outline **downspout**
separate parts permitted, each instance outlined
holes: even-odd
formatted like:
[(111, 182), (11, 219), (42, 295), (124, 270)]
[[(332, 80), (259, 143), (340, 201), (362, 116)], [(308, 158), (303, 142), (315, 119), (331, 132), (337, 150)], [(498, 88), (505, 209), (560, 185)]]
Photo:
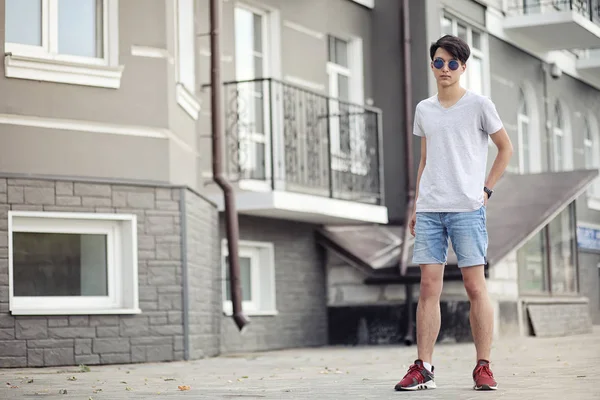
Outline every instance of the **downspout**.
[(399, 267), (401, 276), (406, 274), (408, 259), (408, 243), (411, 235), (409, 225), (411, 219), (414, 206), (415, 197), (414, 178), (412, 127), (413, 122), (412, 105), (412, 81), (411, 58), (411, 42), (410, 25), (409, 0), (403, 0), (402, 20), (403, 24), (403, 52), (404, 74), (404, 95), (405, 117), (405, 157), (406, 163), (405, 167), (406, 173), (406, 185), (407, 199), (404, 222), (404, 232), (400, 255), (400, 263)]
[[(405, 123), (405, 131), (406, 189), (407, 197), (404, 222), (404, 232), (400, 255), (399, 271), (401, 275), (405, 275), (408, 267), (408, 243), (411, 235), (409, 226), (412, 216), (415, 198), (414, 179), (412, 128), (413, 119), (412, 108), (412, 94), (411, 45), (409, 0), (403, 0), (402, 12), (403, 36), (404, 89)], [(406, 329), (403, 341), (408, 347), (414, 343), (413, 298), (413, 285), (410, 283), (405, 283), (405, 317)]]
[(230, 285), (233, 311), (233, 319), (239, 330), (243, 331), (249, 321), (242, 313), (242, 296), (240, 282), (240, 271), (238, 250), (239, 228), (237, 213), (235, 206), (235, 195), (232, 185), (224, 178), (222, 155), (223, 127), (221, 115), (222, 111), (222, 82), (220, 74), (220, 62), (221, 54), (219, 38), (221, 17), (220, 0), (210, 0), (210, 32), (211, 54), (211, 104), (212, 136), (212, 156), (213, 178), (217, 185), (222, 189), (224, 196), (226, 230), (228, 249)]

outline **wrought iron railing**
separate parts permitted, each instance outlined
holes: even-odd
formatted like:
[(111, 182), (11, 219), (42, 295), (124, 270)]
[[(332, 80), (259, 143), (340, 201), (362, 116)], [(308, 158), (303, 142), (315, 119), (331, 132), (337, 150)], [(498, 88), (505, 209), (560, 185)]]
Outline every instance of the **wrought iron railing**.
[(272, 188), (365, 203), (383, 204), (381, 129), (381, 112), (377, 109), (345, 102), (280, 81), (266, 78), (244, 81), (226, 82), (224, 93), (225, 108), (226, 150), (225, 160), (229, 176), (235, 179), (267, 182)]
[(521, 14), (535, 14), (565, 11), (574, 11), (582, 15), (586, 18), (600, 25), (600, 0), (510, 0), (508, 8), (510, 12), (515, 12)]

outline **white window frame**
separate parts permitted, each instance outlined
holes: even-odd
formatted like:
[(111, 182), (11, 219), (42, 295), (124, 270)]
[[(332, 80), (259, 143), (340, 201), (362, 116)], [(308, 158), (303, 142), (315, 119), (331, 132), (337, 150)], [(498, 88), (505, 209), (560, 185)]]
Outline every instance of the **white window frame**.
[[(471, 55), (467, 63), (467, 67), (464, 75), (465, 81), (464, 88), (471, 89), (469, 85), (471, 70), (469, 67), (469, 61), (474, 57), (480, 59), (482, 63), (482, 95), (489, 96), (491, 91), (490, 75), (490, 65), (488, 35), (484, 28), (477, 27), (452, 13), (445, 10), (441, 12), (440, 25), (441, 28), (445, 17), (450, 20), (452, 25), (452, 34), (456, 36), (458, 33), (458, 24), (464, 25), (467, 30), (467, 42), (471, 51)], [(476, 30), (480, 34), (481, 40), (481, 49), (473, 48), (473, 31)]]
[(529, 150), (528, 148), (530, 163), (530, 171), (531, 169), (531, 136), (530, 138), (531, 130), (531, 121), (528, 115), (523, 114), (519, 113), (517, 117), (518, 142), (519, 154), (519, 174), (526, 174), (525, 168), (524, 139), (524, 132), (522, 131), (522, 127), (523, 123), (526, 124), (527, 130), (527, 138), (529, 142), (528, 144)]
[[(558, 100), (554, 104), (554, 110), (553, 121), (556, 122), (556, 105), (559, 104), (562, 115), (562, 122), (563, 126), (559, 128), (554, 125), (552, 129), (553, 135), (553, 163), (554, 171), (569, 171), (573, 169), (573, 153), (572, 134), (571, 130), (569, 109), (565, 106), (564, 102)], [(562, 137), (562, 165), (559, 165), (557, 160), (558, 150), (556, 146), (556, 137)]]
[[(593, 114), (589, 113), (586, 118), (590, 132), (591, 140), (584, 137), (584, 147), (589, 148), (591, 151), (592, 158), (591, 162), (592, 168), (600, 169), (600, 131), (597, 120)], [(587, 192), (588, 200), (588, 208), (600, 211), (600, 176), (592, 184)], [(586, 158), (586, 168), (588, 163)]]
[[(128, 214), (112, 214), (45, 212), (9, 211), (8, 218), (9, 280), (9, 309), (13, 315), (63, 315), (86, 314), (140, 314), (138, 290), (137, 229), (137, 216)], [(107, 266), (108, 296), (14, 296), (13, 232), (48, 233), (101, 234), (107, 235)]]
[[(332, 36), (347, 41), (348, 68), (332, 62), (328, 61), (326, 65), (326, 70), (329, 82), (328, 91), (328, 95), (332, 98), (329, 103), (329, 108), (330, 115), (334, 116), (339, 114), (339, 103), (334, 100), (339, 95), (338, 80), (338, 76), (342, 75), (348, 77), (349, 87), (349, 102), (351, 107), (364, 106), (364, 67), (363, 40), (359, 37), (345, 37), (337, 35)], [(339, 125), (339, 119), (331, 118), (330, 127), (331, 153), (335, 156), (332, 160), (332, 170), (348, 172), (359, 175), (365, 175), (369, 172), (366, 163), (366, 145), (360, 145), (362, 138), (356, 136), (365, 130), (359, 126), (353, 128), (351, 123), (351, 147), (350, 151), (352, 155), (349, 160), (344, 160), (344, 155), (341, 150), (341, 141)], [(359, 144), (357, 149), (352, 144)], [(356, 157), (353, 156), (358, 153)]]
[[(248, 315), (276, 315), (275, 269), (274, 252), (274, 246), (272, 243), (240, 240), (238, 244), (239, 257), (249, 258), (251, 262), (251, 301), (242, 301), (242, 310)], [(222, 288), (223, 310), (224, 314), (230, 316), (233, 312), (232, 301), (226, 299), (226, 288), (229, 283), (226, 279), (226, 272), (229, 267), (226, 261), (228, 254), (227, 239), (222, 240), (222, 254), (221, 258), (222, 272)]]
[(14, 78), (108, 88), (119, 89), (124, 66), (119, 66), (119, 27), (119, 0), (103, 0), (103, 58), (96, 58), (67, 55), (58, 53), (58, 0), (42, 0), (42, 46), (36, 46), (5, 42), (5, 77)]
[(175, 24), (176, 82), (176, 97), (178, 104), (195, 120), (199, 119), (198, 118), (201, 107), (200, 102), (196, 95), (196, 56), (195, 15), (195, 0), (175, 0), (174, 5)]
[[(278, 11), (274, 9), (256, 7), (244, 2), (237, 2), (234, 9), (240, 9), (261, 16), (261, 33), (263, 49), (262, 54), (263, 73), (261, 77), (256, 76), (251, 79), (266, 78), (280, 78), (280, 69), (281, 55), (278, 48), (280, 41), (280, 20)], [(269, 95), (269, 81), (263, 81), (262, 89), (263, 101), (263, 130), (262, 134), (254, 132), (247, 133), (239, 131), (239, 140), (242, 147), (244, 142), (251, 144), (258, 143), (265, 145), (265, 180), (245, 179), (245, 183), (257, 186), (264, 190), (268, 190), (272, 179), (272, 163), (277, 162), (271, 158), (271, 147), (278, 145), (272, 142), (272, 138), (276, 141), (271, 132), (270, 120), (273, 119), (274, 129), (283, 124), (275, 118), (277, 111), (270, 107), (271, 99)], [(244, 156), (245, 162), (244, 167), (250, 169), (256, 169), (258, 165), (258, 157), (255, 151), (241, 149), (247, 152)], [(239, 76), (236, 63), (235, 77), (237, 81), (247, 80)], [(234, 42), (237, 35), (237, 29), (234, 16), (233, 24), (234, 28)], [(242, 87), (247, 87), (248, 83), (241, 83)], [(279, 89), (275, 85), (273, 91)], [(254, 107), (251, 112), (254, 116)], [(269, 112), (273, 110), (273, 116)]]

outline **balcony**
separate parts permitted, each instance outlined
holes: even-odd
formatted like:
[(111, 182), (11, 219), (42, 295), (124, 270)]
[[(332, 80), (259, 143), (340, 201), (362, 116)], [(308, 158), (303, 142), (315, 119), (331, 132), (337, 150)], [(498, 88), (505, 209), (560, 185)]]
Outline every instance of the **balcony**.
[(531, 42), (542, 51), (584, 49), (600, 47), (600, 0), (512, 0), (508, 8), (507, 16), (504, 21), (504, 28), (508, 33), (516, 34), (525, 40)]
[(381, 113), (378, 109), (349, 103), (273, 79), (225, 82), (224, 99), (226, 140), (225, 169), (230, 179), (238, 184), (237, 202), (239, 213), (319, 223), (347, 223), (352, 222), (387, 223), (387, 209), (383, 204), (383, 195), (381, 133)]

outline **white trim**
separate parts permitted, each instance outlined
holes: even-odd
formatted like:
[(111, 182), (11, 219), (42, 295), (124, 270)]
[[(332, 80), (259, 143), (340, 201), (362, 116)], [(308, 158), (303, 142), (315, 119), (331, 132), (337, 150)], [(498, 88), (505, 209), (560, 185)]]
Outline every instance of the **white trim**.
[(120, 85), (122, 74), (124, 67), (120, 66), (115, 67), (87, 64), (75, 63), (71, 62), (23, 56), (13, 54), (5, 56), (5, 76), (9, 78), (15, 78), (51, 82), (64, 83), (88, 86), (118, 89)]
[(201, 107), (200, 103), (197, 97), (192, 94), (183, 84), (179, 83), (176, 86), (176, 96), (178, 104), (195, 120), (197, 120)]
[(64, 119), (10, 114), (0, 114), (0, 124), (13, 125), (43, 128), (98, 133), (103, 133), (132, 136), (136, 136), (160, 138), (168, 138), (167, 131), (163, 129), (137, 126), (120, 125), (89, 121)]
[[(273, 243), (242, 240), (238, 241), (238, 257), (250, 258), (251, 280), (251, 300), (242, 302), (243, 311), (248, 315), (273, 316), (278, 314), (276, 306), (276, 287), (275, 270), (274, 247)], [(225, 262), (228, 253), (228, 243), (226, 239), (222, 239), (221, 244), (221, 273), (223, 285), (222, 292), (223, 313), (226, 315), (232, 315), (232, 302), (226, 299), (226, 273), (228, 266)]]
[(559, 68), (565, 73), (599, 90), (600, 90), (600, 78), (594, 78), (590, 75), (584, 75), (580, 74), (577, 68), (577, 59), (573, 54), (563, 51), (551, 51), (547, 52), (541, 49), (532, 42), (523, 37), (516, 40), (505, 32), (503, 23), (505, 18), (502, 12), (491, 7), (486, 8), (486, 28), (488, 33), (521, 50), (538, 59), (547, 63), (556, 63)]
[(314, 30), (292, 21), (288, 20), (283, 20), (283, 26), (307, 35), (316, 39), (321, 40), (325, 39), (326, 35), (324, 33)]
[(131, 45), (131, 55), (133, 56), (151, 58), (166, 59), (169, 64), (174, 64), (174, 57), (170, 54), (168, 50), (162, 48), (147, 46), (135, 45)]
[(298, 77), (290, 75), (285, 75), (284, 80), (292, 84), (297, 85), (314, 91), (325, 92), (325, 85), (320, 83), (314, 82)]
[(600, 198), (595, 198), (590, 197), (587, 201), (587, 205), (589, 209), (600, 211)]
[[(236, 204), (239, 212), (243, 214), (266, 216), (273, 216), (280, 219), (284, 219), (315, 222), (320, 224), (329, 223), (370, 223), (385, 224), (389, 223), (387, 207), (313, 195), (275, 190), (268, 192), (237, 192), (236, 197)], [(220, 211), (224, 210), (223, 195), (215, 194), (208, 197), (215, 203)]]
[(375, 0), (349, 0), (353, 2), (368, 8), (371, 9), (373, 9), (375, 5)]
[(154, 138), (169, 139), (176, 143), (185, 150), (194, 154), (198, 154), (197, 150), (167, 129), (140, 126), (111, 124), (91, 121), (62, 119), (10, 114), (0, 114), (0, 125), (10, 125), (34, 127), (48, 129), (53, 129), (82, 132), (121, 135)]
[[(118, 314), (140, 313), (138, 289), (137, 229), (137, 216), (133, 214), (110, 214), (8, 211), (9, 285), (9, 309), (13, 315), (80, 314)], [(50, 233), (100, 234), (106, 236), (107, 290), (107, 296), (14, 296), (13, 232)]]

